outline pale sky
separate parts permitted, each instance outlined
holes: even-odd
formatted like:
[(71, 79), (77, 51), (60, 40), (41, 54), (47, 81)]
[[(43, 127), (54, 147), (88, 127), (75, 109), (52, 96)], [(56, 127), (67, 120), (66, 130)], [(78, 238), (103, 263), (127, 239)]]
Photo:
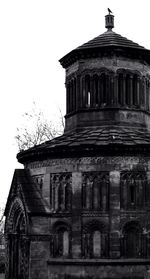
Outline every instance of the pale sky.
[(1, 152), (0, 169), (1, 194), (0, 195), (0, 206), (5, 206), (13, 175), (14, 169), (22, 167), (16, 160), (16, 155), (18, 151), (14, 138), (16, 134), (16, 128), (20, 125), (22, 118), (22, 114), (30, 110), (35, 102), (48, 118), (53, 119), (58, 113), (58, 106), (65, 115), (65, 71), (57, 61), (62, 57), (73, 49), (106, 31), (104, 17), (107, 13), (107, 8), (110, 8), (115, 16), (115, 26), (114, 31), (146, 47), (150, 50), (150, 0), (137, 1), (133, 0), (92, 0), (28, 0), (0, 0), (0, 94), (1, 98), (0, 121), (1, 132), (0, 143)]

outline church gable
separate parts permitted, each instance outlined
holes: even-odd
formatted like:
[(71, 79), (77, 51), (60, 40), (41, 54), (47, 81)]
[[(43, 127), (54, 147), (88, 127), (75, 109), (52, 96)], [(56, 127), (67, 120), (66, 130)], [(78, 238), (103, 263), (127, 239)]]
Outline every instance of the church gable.
[(14, 177), (13, 178), (12, 183), (5, 210), (5, 214), (7, 214), (10, 209), (12, 203), (14, 199), (19, 198), (22, 202), (23, 203), (27, 213), (32, 214), (40, 214), (49, 213), (49, 209), (48, 206), (44, 200), (38, 186), (32, 178), (28, 170), (22, 169), (16, 169), (14, 173)]

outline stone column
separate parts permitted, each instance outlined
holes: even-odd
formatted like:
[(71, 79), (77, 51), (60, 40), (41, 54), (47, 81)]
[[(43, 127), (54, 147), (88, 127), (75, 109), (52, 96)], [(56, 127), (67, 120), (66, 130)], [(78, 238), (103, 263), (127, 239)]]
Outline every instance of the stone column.
[(144, 88), (143, 92), (144, 90), (143, 94), (144, 92), (144, 110), (146, 110), (146, 98), (147, 100), (146, 95), (146, 78), (144, 78), (143, 84), (144, 82), (143, 86)]
[(76, 103), (76, 79), (73, 79), (72, 84), (72, 111), (76, 110), (75, 109)]
[(149, 83), (148, 85), (149, 82), (147, 78), (146, 80), (146, 110), (150, 109), (149, 108)]
[(112, 258), (116, 258), (120, 257), (120, 172), (118, 171), (111, 171), (110, 174), (110, 257)]
[(82, 105), (82, 80), (79, 75), (78, 75), (76, 79), (76, 84), (77, 82), (76, 89), (76, 109), (78, 110)]
[(141, 108), (144, 109), (145, 103), (145, 98), (144, 94), (145, 96), (144, 82), (144, 76), (141, 80), (141, 84), (140, 88), (141, 86), (140, 90), (140, 94), (141, 104)]
[(140, 78), (138, 75), (137, 80), (137, 105), (140, 106)]
[(118, 74), (116, 74), (114, 78), (114, 104), (117, 105), (118, 105)]
[(101, 105), (101, 93), (102, 95), (101, 90), (101, 80), (99, 75), (98, 78), (98, 107), (102, 106)]
[(94, 83), (93, 80), (93, 76), (90, 76), (90, 102), (89, 107), (93, 107), (94, 101), (94, 89), (93, 91), (94, 85), (93, 87)]
[(149, 112), (150, 110), (150, 80), (148, 83), (148, 102)]
[(81, 93), (81, 101), (82, 99), (81, 103), (82, 105), (81, 106), (83, 109), (86, 105), (86, 98), (85, 85), (85, 77), (83, 77), (82, 80)]
[(73, 172), (72, 175), (72, 257), (75, 258), (79, 258), (81, 255), (81, 220), (82, 202), (82, 174), (78, 172)]
[(113, 106), (115, 102), (114, 88), (114, 76), (111, 75), (110, 78), (110, 95), (109, 93), (110, 99), (110, 105)]
[(67, 83), (66, 86), (66, 113), (69, 113), (69, 92), (70, 94), (69, 89), (69, 83)]
[(92, 90), (92, 105), (95, 109), (97, 103), (96, 100), (97, 102), (96, 97), (96, 92), (97, 94), (96, 89), (96, 82), (98, 82), (98, 80), (96, 80), (96, 76), (93, 76), (92, 79), (93, 83)]

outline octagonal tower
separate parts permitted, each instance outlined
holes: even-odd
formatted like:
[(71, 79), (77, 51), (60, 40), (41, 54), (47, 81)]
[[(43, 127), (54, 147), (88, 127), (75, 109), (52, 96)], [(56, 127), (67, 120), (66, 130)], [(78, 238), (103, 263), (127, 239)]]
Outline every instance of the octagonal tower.
[[(144, 278), (148, 273), (150, 262), (150, 212), (150, 125), (150, 51), (114, 32), (114, 15), (108, 14), (105, 18), (106, 32), (72, 51), (63, 57), (60, 62), (66, 71), (66, 103), (65, 130), (63, 135), (22, 152), (17, 155), (18, 161), (24, 165), (24, 170), (16, 170), (14, 176), (5, 211), (6, 218), (7, 258), (6, 278), (25, 276), (22, 278), (41, 278), (48, 279), (58, 277), (62, 279), (69, 278), (90, 278), (95, 279), (102, 278)], [(11, 253), (15, 253), (16, 261), (12, 260)]]

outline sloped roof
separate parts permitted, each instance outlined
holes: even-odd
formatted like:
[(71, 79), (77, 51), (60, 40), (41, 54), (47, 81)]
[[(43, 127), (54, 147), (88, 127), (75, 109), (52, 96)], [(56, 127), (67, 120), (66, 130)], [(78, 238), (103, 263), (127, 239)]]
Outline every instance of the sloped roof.
[(86, 128), (80, 131), (76, 132), (72, 131), (73, 132), (66, 133), (61, 136), (29, 149), (25, 151), (21, 152), (17, 155), (18, 161), (22, 163), (29, 160), (36, 159), (40, 159), (43, 155), (47, 157), (63, 156), (72, 155), (77, 156), (79, 151), (85, 154), (90, 151), (95, 150), (100, 152), (107, 151), (115, 146), (121, 147), (122, 151), (124, 147), (132, 147), (133, 149), (141, 146), (150, 147), (150, 132), (143, 128), (134, 129), (125, 125), (124, 127), (115, 125), (113, 126), (104, 126), (92, 128)]
[(109, 30), (104, 33), (85, 43), (77, 48), (78, 50), (96, 47), (113, 46), (126, 47), (131, 48), (142, 49), (146, 49), (143, 47), (136, 43), (131, 40), (127, 39), (127, 38), (120, 35), (111, 30)]
[(17, 194), (17, 186), (18, 188), (18, 185), (21, 190), (21, 197), (25, 206), (26, 210), (28, 213), (37, 214), (44, 214), (49, 213), (49, 208), (45, 201), (44, 200), (40, 191), (38, 185), (36, 185), (31, 176), (29, 172), (29, 170), (23, 169), (16, 169), (14, 173), (14, 175), (7, 202), (5, 210), (5, 215), (9, 207), (9, 206), (12, 200)]
[[(74, 62), (79, 59), (83, 59), (84, 55), (89, 57), (90, 54), (91, 56), (92, 51), (94, 51), (96, 56), (97, 55), (101, 54), (108, 49), (114, 49), (119, 52), (119, 49), (123, 49), (127, 50), (128, 48), (128, 55), (129, 53), (129, 49), (133, 56), (136, 54), (137, 55), (141, 55), (150, 62), (150, 50), (149, 50), (130, 40), (118, 34), (111, 30), (107, 30), (107, 31), (91, 40), (78, 47), (67, 54), (59, 60), (62, 66), (66, 68), (68, 66)], [(137, 52), (132, 52), (135, 50)]]

